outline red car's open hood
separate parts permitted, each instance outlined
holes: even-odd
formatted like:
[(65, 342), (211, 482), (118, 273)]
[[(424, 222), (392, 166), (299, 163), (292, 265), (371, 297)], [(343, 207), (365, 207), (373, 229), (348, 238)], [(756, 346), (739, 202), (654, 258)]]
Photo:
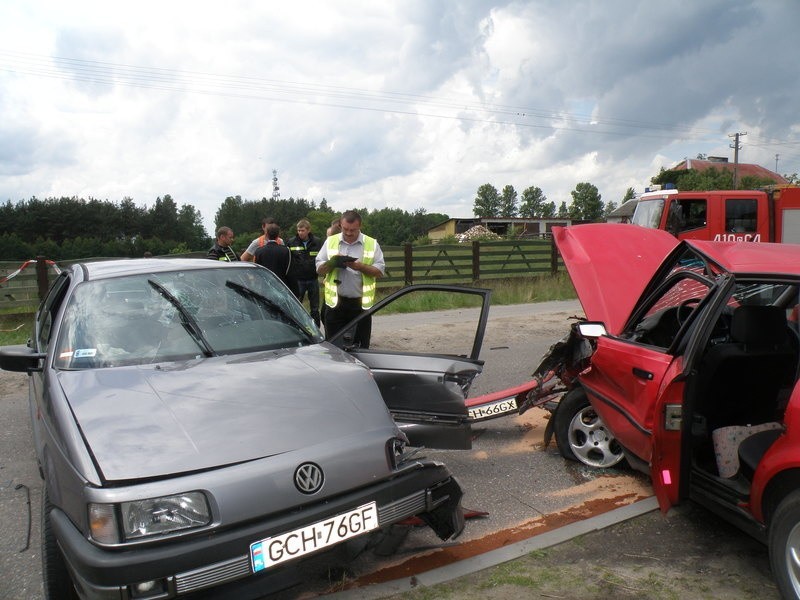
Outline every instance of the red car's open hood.
[(567, 227), (553, 227), (553, 235), (588, 320), (603, 322), (610, 334), (616, 335), (620, 333), (635, 304), (660, 265), (671, 251), (679, 244), (679, 240), (665, 231), (626, 224), (589, 224)]

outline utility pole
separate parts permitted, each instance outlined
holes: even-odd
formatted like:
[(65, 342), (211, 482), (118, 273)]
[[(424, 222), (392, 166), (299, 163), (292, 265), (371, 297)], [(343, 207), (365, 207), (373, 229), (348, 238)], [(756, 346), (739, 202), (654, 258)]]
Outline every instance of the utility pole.
[(778, 173), (778, 163), (779, 155), (777, 152), (775, 155), (775, 173)]
[(733, 185), (733, 189), (738, 189), (738, 166), (739, 162), (738, 158), (738, 154), (741, 147), (739, 141), (740, 137), (747, 135), (747, 132), (738, 132), (733, 134), (729, 134), (729, 138), (730, 137), (734, 138), (734, 143), (730, 147), (734, 149), (734, 168)]
[(273, 170), (273, 179), (272, 177), (273, 188), (272, 199), (276, 201), (280, 199), (280, 194), (279, 190), (277, 174), (277, 170)]

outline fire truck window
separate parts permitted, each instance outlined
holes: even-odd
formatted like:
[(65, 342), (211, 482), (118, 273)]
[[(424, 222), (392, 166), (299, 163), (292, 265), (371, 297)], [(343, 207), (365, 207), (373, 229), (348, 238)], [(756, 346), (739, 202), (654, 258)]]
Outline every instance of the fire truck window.
[(687, 231), (691, 229), (696, 229), (706, 226), (706, 201), (703, 199), (680, 200), (684, 218), (684, 224), (681, 231)]
[(757, 219), (757, 199), (727, 199), (725, 203), (726, 223), (726, 231), (734, 233), (751, 233), (756, 231)]

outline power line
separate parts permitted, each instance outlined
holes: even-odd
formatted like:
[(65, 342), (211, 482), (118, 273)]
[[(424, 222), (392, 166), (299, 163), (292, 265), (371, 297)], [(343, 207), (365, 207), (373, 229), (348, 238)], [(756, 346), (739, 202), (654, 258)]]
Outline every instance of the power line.
[[(630, 130), (649, 129), (674, 135), (636, 132), (638, 136), (673, 140), (676, 134), (694, 138), (697, 134), (718, 135), (715, 130), (610, 117), (596, 118), (589, 115), (521, 106), (487, 103), (466, 103), (456, 99), (397, 92), (386, 92), (338, 86), (229, 75), (112, 63), (7, 51), (0, 51), (0, 70), (24, 75), (110, 86), (116, 85), (172, 92), (190, 93), (248, 99), (298, 103), (426, 117), (447, 118), (470, 122), (479, 122), (620, 136), (630, 134)], [(407, 109), (403, 106), (422, 106), (432, 110), (460, 111), (457, 115)], [(483, 113), (496, 118), (468, 116), (463, 112)], [(548, 120), (547, 124), (531, 123), (533, 119)], [(591, 119), (591, 124), (583, 126), (576, 124)]]

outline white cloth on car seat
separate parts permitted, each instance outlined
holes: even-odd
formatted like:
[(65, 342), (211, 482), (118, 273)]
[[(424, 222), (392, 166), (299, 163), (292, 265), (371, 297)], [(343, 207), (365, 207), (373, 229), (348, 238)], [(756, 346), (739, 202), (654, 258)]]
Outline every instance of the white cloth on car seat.
[(712, 437), (719, 475), (724, 478), (734, 477), (739, 469), (738, 447), (743, 440), (762, 431), (782, 428), (782, 424), (775, 422), (769, 422), (750, 426), (729, 426), (716, 429), (712, 432)]

